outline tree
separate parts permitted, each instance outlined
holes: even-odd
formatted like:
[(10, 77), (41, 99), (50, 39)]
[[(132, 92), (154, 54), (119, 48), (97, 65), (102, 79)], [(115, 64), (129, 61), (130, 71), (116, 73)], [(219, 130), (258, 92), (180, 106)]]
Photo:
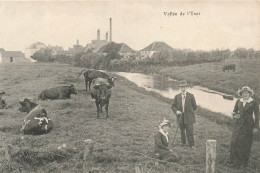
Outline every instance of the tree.
[(31, 58), (37, 60), (39, 62), (51, 62), (55, 60), (53, 56), (52, 55), (52, 49), (48, 48), (43, 48), (39, 50), (32, 55)]
[(248, 53), (247, 49), (243, 48), (237, 48), (234, 53), (234, 56), (240, 59), (246, 59), (248, 57)]

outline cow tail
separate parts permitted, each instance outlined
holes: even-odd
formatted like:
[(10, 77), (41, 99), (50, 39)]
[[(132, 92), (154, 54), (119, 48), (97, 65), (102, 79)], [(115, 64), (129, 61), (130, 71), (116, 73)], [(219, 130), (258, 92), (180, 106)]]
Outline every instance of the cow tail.
[(78, 78), (79, 78), (81, 74), (85, 71), (86, 73), (86, 70), (82, 70), (80, 74), (79, 74), (77, 78), (77, 82), (79, 82)]

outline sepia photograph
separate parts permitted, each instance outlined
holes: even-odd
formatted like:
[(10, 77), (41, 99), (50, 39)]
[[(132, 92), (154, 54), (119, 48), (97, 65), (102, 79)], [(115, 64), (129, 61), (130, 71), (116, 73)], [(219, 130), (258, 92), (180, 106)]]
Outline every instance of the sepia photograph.
[(135, 0), (71, 1), (46, 0), (41, 1), (0, 1), (0, 149), (0, 173), (161, 173), (260, 173), (260, 139), (259, 116), (260, 89), (260, 0), (236, 1), (215, 0), (205, 1), (156, 0), (140, 1)]

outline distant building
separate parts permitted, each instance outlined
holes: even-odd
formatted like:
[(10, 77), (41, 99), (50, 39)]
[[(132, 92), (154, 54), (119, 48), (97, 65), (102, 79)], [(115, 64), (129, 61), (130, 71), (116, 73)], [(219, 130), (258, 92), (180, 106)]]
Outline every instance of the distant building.
[(44, 49), (48, 47), (43, 43), (39, 42), (35, 42), (37, 43), (34, 43), (27, 48), (26, 48), (24, 52), (25, 52), (25, 58), (29, 59), (30, 61), (34, 62), (36, 61), (32, 59), (31, 56), (36, 52), (41, 49)]
[(97, 38), (96, 40), (92, 40), (91, 43), (87, 44), (85, 51), (86, 52), (90, 51), (95, 53), (99, 51), (100, 48), (109, 43), (108, 38), (108, 32), (106, 32), (106, 39), (104, 40), (100, 40), (100, 31), (98, 28), (97, 33)]
[(5, 51), (5, 50), (1, 48), (0, 51), (0, 63), (9, 63), (24, 62), (30, 62), (29, 60), (25, 58), (24, 54), (20, 51)]
[(73, 48), (70, 48), (66, 51), (64, 51), (65, 54), (71, 56), (81, 52), (84, 52), (86, 48), (79, 44), (79, 40), (78, 39), (76, 45), (73, 45)]
[(125, 58), (127, 58), (131, 55), (135, 53), (137, 51), (135, 51), (127, 45), (124, 43), (117, 43), (111, 42), (107, 44), (100, 48), (97, 53), (101, 53), (106, 54), (110, 51), (112, 50), (118, 53)]
[(52, 55), (57, 55), (64, 54), (64, 50), (63, 47), (57, 46), (58, 45), (54, 46), (49, 46), (49, 47), (52, 51)]
[(144, 49), (140, 50), (141, 54), (141, 56), (146, 57), (153, 57), (151, 56), (157, 52), (164, 51), (173, 51), (173, 48), (164, 42), (154, 42), (152, 43), (146, 47)]

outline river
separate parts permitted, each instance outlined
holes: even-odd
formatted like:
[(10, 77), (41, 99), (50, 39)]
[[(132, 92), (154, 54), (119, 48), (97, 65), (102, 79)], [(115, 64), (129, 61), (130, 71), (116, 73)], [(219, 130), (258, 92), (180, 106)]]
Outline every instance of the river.
[[(155, 74), (151, 75), (148, 75), (140, 73), (117, 72), (116, 74), (125, 78), (130, 81), (147, 90), (148, 91), (152, 91), (158, 93), (163, 96), (167, 98), (173, 99), (176, 94), (180, 93), (179, 89), (178, 91), (178, 86), (179, 82), (171, 78)], [(207, 109), (211, 111), (221, 113), (227, 116), (231, 117), (236, 100), (236, 98), (233, 99), (235, 100), (228, 100), (223, 98), (223, 95), (227, 95), (226, 94), (208, 89), (200, 86), (193, 86), (187, 88), (187, 91), (193, 94), (194, 94), (197, 104), (198, 105), (203, 108)]]

